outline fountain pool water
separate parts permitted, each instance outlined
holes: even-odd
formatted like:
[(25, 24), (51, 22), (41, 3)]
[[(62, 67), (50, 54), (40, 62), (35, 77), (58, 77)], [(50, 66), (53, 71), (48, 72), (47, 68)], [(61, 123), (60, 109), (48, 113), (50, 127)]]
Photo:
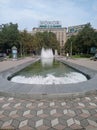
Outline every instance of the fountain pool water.
[(16, 74), (11, 80), (11, 81), (19, 83), (32, 84), (61, 84), (76, 83), (86, 81), (87, 79), (84, 75), (67, 66), (67, 65), (62, 64), (64, 63), (59, 62), (54, 59), (53, 53), (51, 49), (48, 50), (42, 49), (41, 56), (41, 60), (27, 67)]

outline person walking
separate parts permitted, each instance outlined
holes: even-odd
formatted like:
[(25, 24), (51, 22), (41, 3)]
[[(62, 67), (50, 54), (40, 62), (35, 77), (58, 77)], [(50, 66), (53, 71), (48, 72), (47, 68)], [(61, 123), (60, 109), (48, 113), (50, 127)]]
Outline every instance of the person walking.
[(69, 57), (69, 53), (66, 54), (66, 59), (70, 58)]

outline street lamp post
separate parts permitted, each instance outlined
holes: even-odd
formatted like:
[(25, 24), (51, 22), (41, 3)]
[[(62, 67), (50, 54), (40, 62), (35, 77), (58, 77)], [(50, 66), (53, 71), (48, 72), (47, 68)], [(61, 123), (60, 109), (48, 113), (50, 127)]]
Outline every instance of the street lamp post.
[(20, 43), (20, 52), (22, 58), (22, 43)]
[(63, 55), (63, 50), (64, 42), (63, 39), (60, 45), (60, 55)]
[(71, 42), (71, 58), (72, 56), (72, 40)]

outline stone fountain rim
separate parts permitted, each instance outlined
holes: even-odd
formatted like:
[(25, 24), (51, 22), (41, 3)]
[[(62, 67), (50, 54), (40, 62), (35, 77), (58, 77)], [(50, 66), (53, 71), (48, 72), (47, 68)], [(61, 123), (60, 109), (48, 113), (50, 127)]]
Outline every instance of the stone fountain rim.
[(11, 96), (23, 98), (54, 98), (58, 98), (69, 97), (67, 98), (74, 97), (78, 96), (76, 97), (82, 96), (86, 94), (91, 94), (96, 93), (97, 87), (97, 71), (95, 71), (91, 69), (75, 64), (69, 62), (65, 60), (65, 61), (59, 58), (55, 58), (58, 60), (59, 60), (65, 64), (66, 64), (72, 67), (73, 68), (77, 69), (77, 70), (82, 72), (84, 74), (89, 76), (90, 78), (90, 80), (74, 84), (70, 84), (54, 85), (44, 85), (24, 84), (14, 83), (7, 80), (8, 77), (14, 75), (12, 74), (18, 71), (35, 62), (41, 58), (39, 58), (37, 59), (29, 62), (7, 70), (0, 73), (0, 81), (1, 85), (0, 90), (0, 95)]

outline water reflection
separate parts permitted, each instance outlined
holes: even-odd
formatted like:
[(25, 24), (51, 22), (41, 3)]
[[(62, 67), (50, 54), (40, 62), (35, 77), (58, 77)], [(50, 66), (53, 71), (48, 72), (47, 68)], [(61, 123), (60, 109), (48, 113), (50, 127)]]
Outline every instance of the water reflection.
[(53, 63), (53, 60), (55, 59), (51, 58), (41, 58), (41, 61), (42, 67), (52, 67)]

